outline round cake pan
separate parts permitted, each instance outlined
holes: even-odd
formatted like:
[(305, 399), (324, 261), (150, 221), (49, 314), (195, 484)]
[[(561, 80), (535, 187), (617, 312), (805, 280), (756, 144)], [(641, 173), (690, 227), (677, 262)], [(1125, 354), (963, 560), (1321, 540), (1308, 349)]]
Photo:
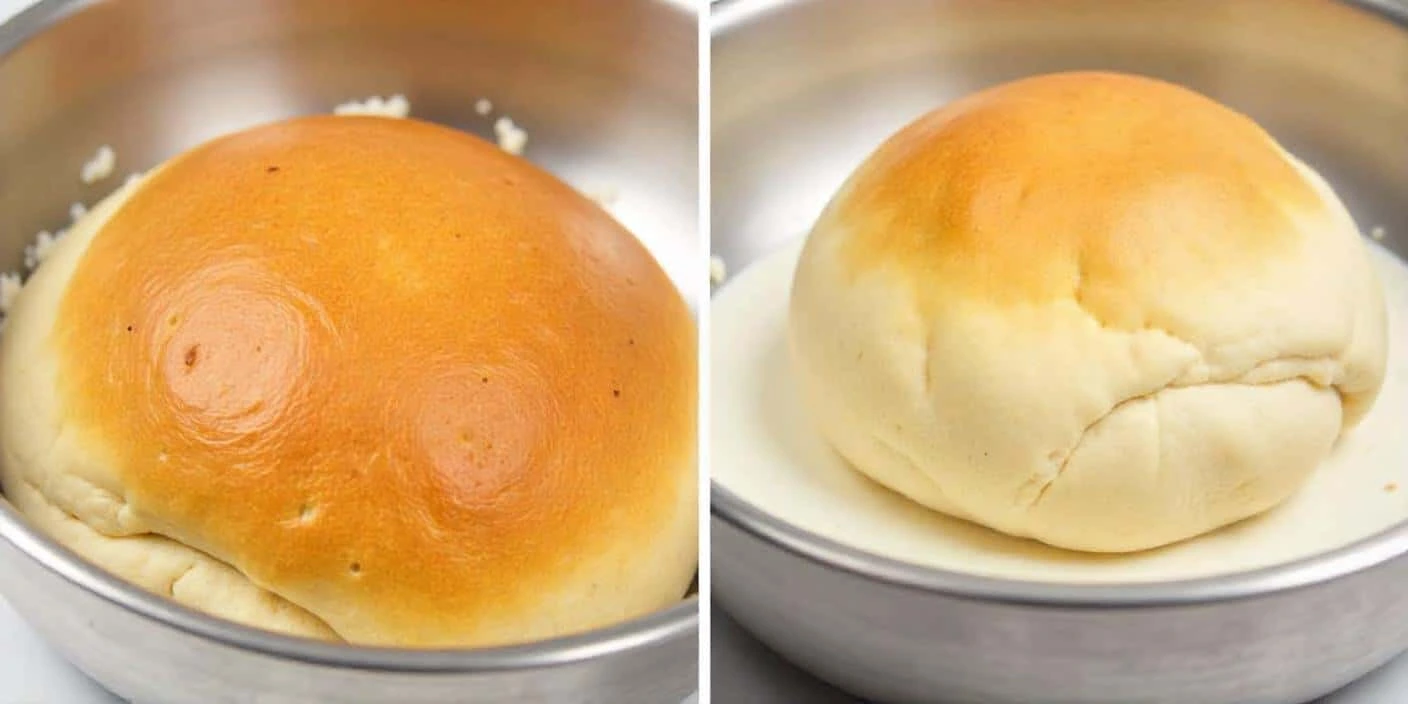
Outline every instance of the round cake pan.
[[(66, 225), (70, 203), (93, 204), (126, 177), (224, 132), (295, 114), (326, 112), (347, 100), (404, 93), (414, 115), (494, 138), (494, 121), (505, 114), (529, 133), (525, 155), (587, 192), (607, 189), (617, 195), (610, 209), (648, 245), (692, 303), (702, 294), (697, 284), (697, 14), (688, 1), (639, 0), (501, 2), (497, 0), (263, 0), (233, 3), (226, 0), (44, 0), (0, 28), (0, 270), (20, 269), (24, 248), (40, 230)], [(605, 630), (529, 645), (494, 649), (426, 651), (365, 648), (288, 638), (213, 619), (136, 589), (85, 562), (37, 532), (5, 502), (0, 506), (0, 592), (39, 632), (75, 664), (121, 697), (142, 704), (206, 702), (449, 702), (484, 701), (679, 702), (697, 688), (697, 598), (691, 597), (661, 613)], [(118, 173), (99, 184), (82, 184), (81, 165), (106, 143), (116, 149)], [(494, 103), (487, 117), (475, 109), (481, 97)]]
[[(828, 198), (869, 151), (909, 120), (961, 94), (1020, 76), (1070, 69), (1108, 69), (1148, 74), (1188, 85), (1253, 116), (1335, 184), (1364, 228), (1383, 227), (1385, 246), (1408, 254), (1408, 10), (1395, 1), (1331, 2), (1327, 0), (1050, 0), (1028, 3), (952, 0), (727, 0), (712, 7), (712, 246), (734, 270), (806, 232)], [(1212, 578), (1143, 585), (1055, 585), (991, 579), (899, 563), (838, 544), (784, 523), (715, 484), (712, 494), (712, 584), (716, 602), (771, 648), (812, 673), (865, 699), (897, 702), (1242, 704), (1300, 702), (1327, 694), (1408, 649), (1408, 526), (1402, 525), (1330, 553), (1276, 567)]]

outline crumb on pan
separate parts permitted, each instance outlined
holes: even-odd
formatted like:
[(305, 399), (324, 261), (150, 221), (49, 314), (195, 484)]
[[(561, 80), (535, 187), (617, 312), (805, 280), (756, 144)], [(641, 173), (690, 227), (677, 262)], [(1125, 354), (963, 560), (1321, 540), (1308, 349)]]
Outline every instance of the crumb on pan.
[(0, 314), (7, 314), (22, 286), (21, 278), (19, 274), (15, 272), (0, 273)]
[(1395, 482), (1390, 482), (1385, 484), (1383, 488), (1386, 493), (1391, 493), (1395, 492), (1398, 488), (1398, 484)]
[(1385, 239), (1386, 235), (1386, 228), (1383, 226), (1376, 226), (1370, 229), (1370, 238), (1375, 241), (1381, 241)]
[(86, 214), (87, 208), (82, 202), (75, 202), (70, 205), (69, 212), (70, 222), (76, 222)]
[(474, 108), (476, 113), (481, 116), (487, 116), (493, 111), (493, 103), (488, 98), (481, 98), (476, 101)]
[(38, 233), (33, 243), (25, 247), (24, 256), (25, 273), (32, 273), (47, 256), (56, 242), (64, 236), (67, 230), (61, 229), (52, 233), (46, 230)]
[(103, 145), (97, 151), (94, 156), (82, 165), (80, 172), (81, 181), (85, 184), (91, 184), (109, 177), (114, 171), (116, 164), (116, 153), (109, 145)]
[(399, 118), (406, 118), (410, 112), (410, 103), (404, 95), (396, 94), (386, 98), (372, 96), (360, 101), (353, 100), (334, 106), (333, 113), (339, 115), (366, 115)]
[(619, 189), (613, 186), (607, 185), (599, 185), (585, 188), (581, 192), (590, 199), (605, 209), (609, 209), (616, 203), (619, 198)]
[(511, 154), (518, 155), (522, 154), (528, 138), (527, 132), (518, 126), (506, 115), (495, 120), (494, 129), (499, 146), (505, 151)]
[(715, 255), (710, 257), (709, 270), (709, 276), (711, 285), (718, 285), (724, 282), (727, 277), (727, 269), (726, 264), (721, 257)]

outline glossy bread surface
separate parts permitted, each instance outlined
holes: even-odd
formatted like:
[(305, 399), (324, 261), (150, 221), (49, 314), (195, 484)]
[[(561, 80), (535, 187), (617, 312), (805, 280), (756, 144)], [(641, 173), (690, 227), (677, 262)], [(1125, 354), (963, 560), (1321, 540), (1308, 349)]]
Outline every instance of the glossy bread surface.
[(93, 492), (52, 492), (51, 501), (108, 536), (162, 534), (230, 565), (257, 585), (303, 608), (348, 641), (408, 645), (469, 645), (529, 640), (605, 625), (665, 606), (682, 595), (693, 567), (694, 332), (688, 310), (652, 257), (604, 211), (551, 176), (473, 136), (413, 120), (313, 116), (260, 127), (212, 141), (173, 160), (145, 179), (91, 238), (69, 277), (46, 343), (56, 352), (56, 407), (66, 442), (82, 460), (36, 454), (19, 462), (41, 488), (64, 472), (93, 487)]

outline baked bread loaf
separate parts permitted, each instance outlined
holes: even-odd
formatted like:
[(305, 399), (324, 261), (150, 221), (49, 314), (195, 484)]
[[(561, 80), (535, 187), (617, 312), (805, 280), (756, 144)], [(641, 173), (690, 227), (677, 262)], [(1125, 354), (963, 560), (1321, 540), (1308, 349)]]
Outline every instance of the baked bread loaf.
[(476, 646), (524, 642), (614, 624), (682, 599), (696, 565), (696, 329), (686, 304), (649, 253), (605, 212), (552, 176), (468, 134), (412, 120), (323, 116), (270, 124), (214, 140), (174, 159), (96, 207), (59, 243), (14, 302), (0, 351), (4, 489), (20, 510), (77, 552), (128, 580), (202, 610), (262, 628), (364, 644), (404, 646)]
[(862, 473), (928, 507), (1011, 534), (1070, 549), (1103, 552), (1137, 551), (1186, 539), (1268, 510), (1292, 495), (1345, 431), (1368, 411), (1384, 378), (1387, 314), (1363, 241), (1345, 208), (1324, 181), (1246, 117), (1184, 88), (1147, 78), (1105, 73), (1069, 73), (1024, 79), (971, 95), (920, 118), (891, 137), (854, 172), (816, 223), (801, 255), (790, 303), (790, 343), (801, 390), (829, 442)]

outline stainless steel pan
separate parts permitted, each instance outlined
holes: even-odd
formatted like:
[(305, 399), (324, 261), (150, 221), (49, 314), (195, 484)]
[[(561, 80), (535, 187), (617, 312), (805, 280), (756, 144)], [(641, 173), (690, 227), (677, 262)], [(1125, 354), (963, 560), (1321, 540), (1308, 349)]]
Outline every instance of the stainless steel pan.
[[(129, 171), (146, 169), (187, 147), (232, 129), (298, 113), (323, 112), (348, 99), (404, 92), (416, 115), (492, 136), (492, 121), (473, 110), (480, 97), (530, 131), (527, 155), (582, 188), (615, 190), (617, 215), (650, 246), (687, 295), (697, 293), (697, 29), (695, 9), (687, 2), (655, 0), (418, 1), (364, 0), (46, 0), (0, 27), (0, 269), (18, 268), (25, 246), (38, 230), (63, 226), (70, 202), (94, 203)], [(394, 651), (312, 643), (230, 625), (143, 593), (93, 568), (31, 529), (8, 505), (0, 501), (0, 591), (35, 628), (81, 668), (122, 697), (141, 703), (573, 701), (584, 702), (678, 702), (697, 687), (697, 601), (692, 597), (667, 611), (608, 630), (529, 646), (475, 651)], [(78, 168), (102, 143), (116, 147), (120, 173), (105, 183), (84, 187)]]
[[(1394, 251), (1408, 254), (1408, 10), (1390, 2), (1310, 0), (1046, 0), (1026, 3), (983, 0), (728, 0), (713, 6), (712, 242), (733, 269), (802, 234), (847, 173), (888, 134), (919, 114), (959, 95), (1013, 77), (1064, 69), (1101, 68), (1146, 73), (1184, 83), (1249, 113), (1332, 179), (1364, 226), (1381, 225)], [(857, 695), (876, 700), (1005, 703), (1057, 702), (1242, 704), (1305, 701), (1344, 685), (1408, 647), (1408, 525), (1311, 560), (1229, 577), (1143, 586), (1059, 586), (987, 579), (907, 565), (863, 553), (791, 527), (717, 486), (713, 487), (712, 580), (716, 601), (770, 647), (809, 671)]]

